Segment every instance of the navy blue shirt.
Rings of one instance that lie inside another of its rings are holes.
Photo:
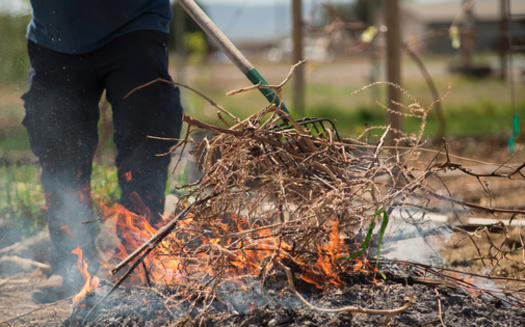
[[[33,18],[28,27],[28,39],[43,47],[63,53],[72,54],[81,54],[90,52],[99,48],[116,37],[136,30],[153,30],[167,33],[172,14],[169,0],[31,0]]]

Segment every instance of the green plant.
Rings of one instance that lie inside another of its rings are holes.
[[[209,51],[207,42],[206,37],[204,33],[200,31],[194,32],[187,32],[184,36],[184,43],[186,50],[190,55],[190,62],[197,64],[202,62]]]
[[[0,215],[18,228],[24,236],[30,235],[41,229],[46,224],[45,207],[45,202],[36,166],[30,165],[19,166],[16,162],[11,164],[3,163],[0,167],[0,194]]]
[[[8,155],[12,153],[23,151],[30,151],[29,139],[26,130],[20,127],[16,128],[10,128],[6,127],[7,131],[0,131],[0,151]]]
[[[377,216],[382,214],[383,218],[379,232],[377,253],[376,260],[376,270],[378,265],[381,247],[382,240],[384,236],[385,231],[389,221],[389,217],[385,210],[381,209],[375,213],[370,223],[370,225],[362,247],[359,251],[344,257],[339,258],[339,260],[351,260],[356,258],[361,255],[368,249],[369,245],[375,226],[375,220]],[[380,271],[378,271],[382,278],[386,280],[386,276]]]

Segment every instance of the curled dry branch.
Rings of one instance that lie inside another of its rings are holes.
[[[398,308],[392,309],[376,309],[364,308],[360,306],[349,306],[338,308],[323,308],[317,307],[308,302],[296,289],[293,280],[293,275],[291,269],[280,262],[277,262],[280,267],[285,271],[287,277],[288,283],[288,289],[304,304],[311,309],[318,311],[330,313],[359,313],[371,315],[385,315],[385,324],[387,324],[392,318],[394,316],[402,313],[411,307],[416,300],[415,296],[410,297],[404,305]]]

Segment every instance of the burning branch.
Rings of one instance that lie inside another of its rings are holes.
[[[179,221],[187,216],[191,212],[192,205],[190,204],[181,212],[173,219],[167,224],[158,230],[158,232],[154,235],[146,242],[127,257],[111,270],[111,273],[114,274],[118,273],[121,269],[127,266],[127,265],[144,251],[147,250],[144,256],[148,254],[174,229]],[[131,269],[127,273],[128,276],[133,270]]]

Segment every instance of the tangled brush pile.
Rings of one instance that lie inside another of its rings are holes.
[[[235,120],[235,125],[223,127],[207,124],[189,116],[183,117],[189,127],[185,139],[177,146],[185,147],[192,142],[191,134],[202,128],[212,133],[196,145],[194,153],[204,174],[196,184],[182,186],[192,190],[183,200],[191,198],[206,198],[191,209],[203,224],[223,216],[247,217],[245,223],[253,222],[257,226],[244,226],[245,230],[260,229],[265,226],[272,230],[272,235],[285,240],[287,244],[297,244],[296,250],[314,252],[316,245],[325,243],[335,221],[347,244],[363,243],[355,237],[368,228],[372,219],[381,211],[389,215],[396,210],[409,209],[412,224],[417,222],[413,213],[414,209],[424,212],[434,191],[426,183],[432,166],[424,167],[419,161],[421,140],[427,114],[430,109],[421,108],[415,101],[402,115],[421,119],[421,131],[416,135],[405,135],[386,126],[371,128],[356,139],[340,139],[336,129],[332,126],[320,128],[316,125],[295,120],[275,106],[271,105],[242,121],[219,106],[214,105]],[[396,135],[396,144],[392,146],[385,145],[390,132]],[[379,130],[380,134],[372,135]]]

